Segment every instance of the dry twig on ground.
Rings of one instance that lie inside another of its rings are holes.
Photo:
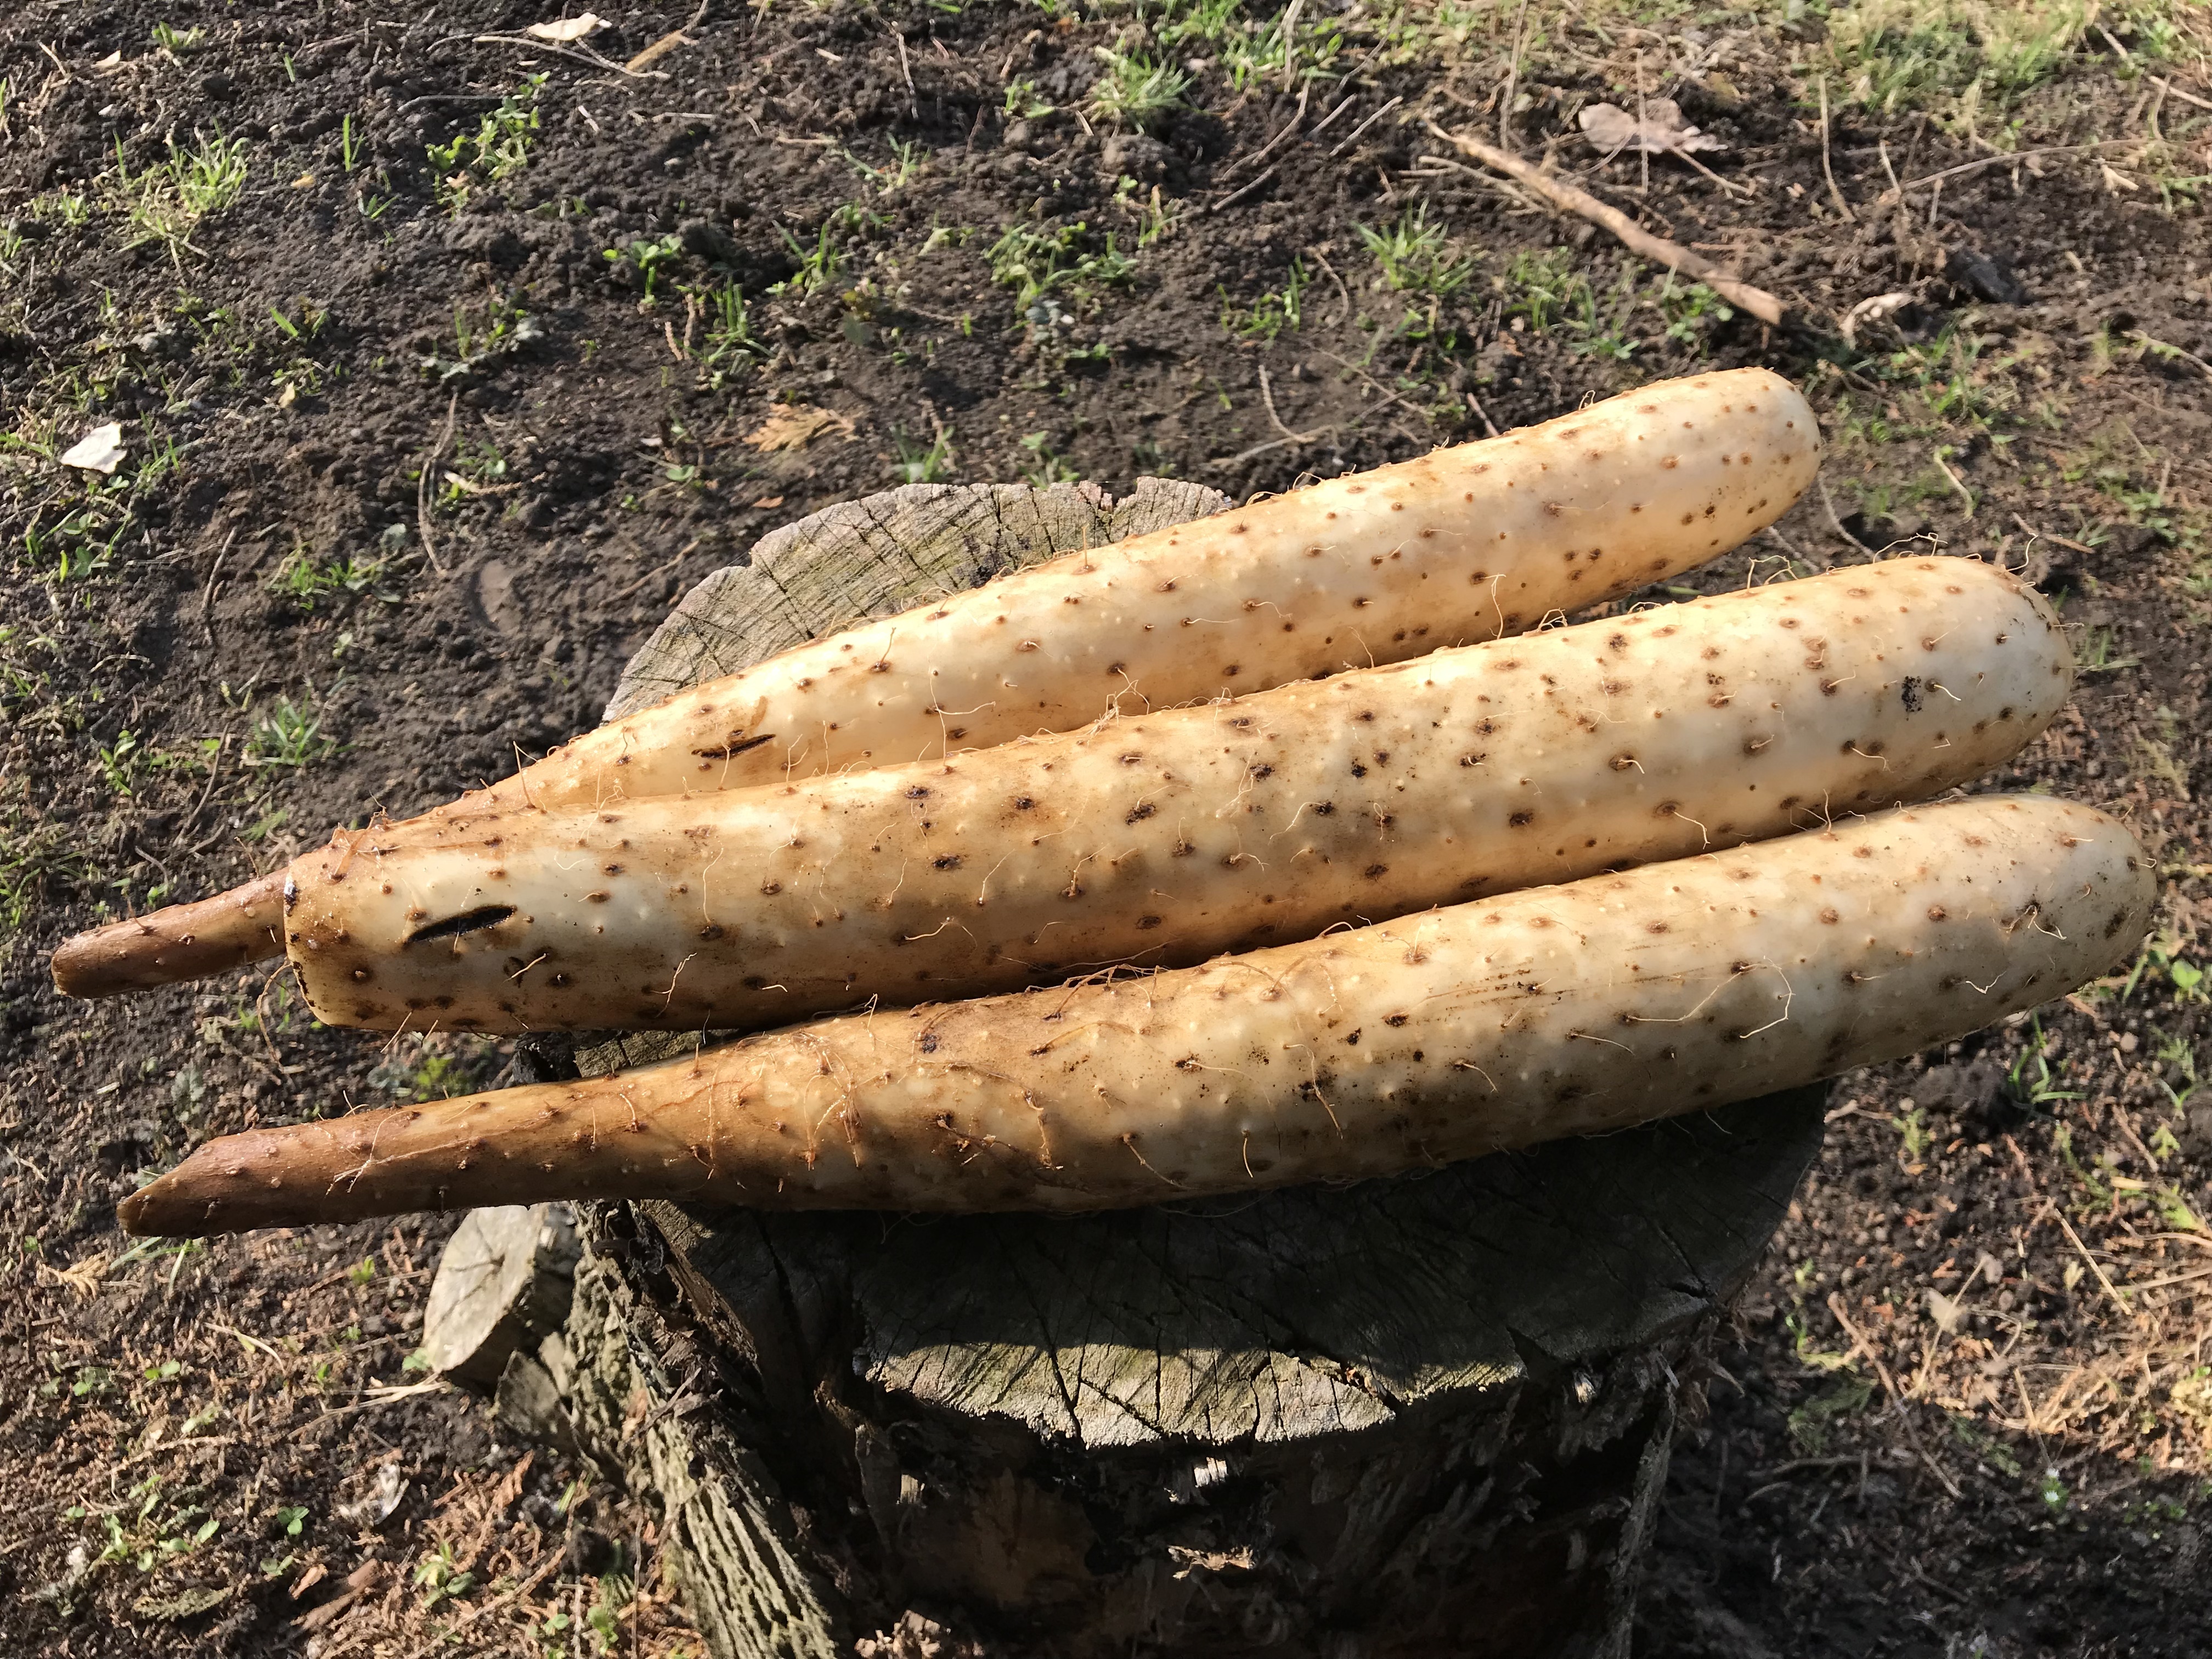
[[[1724,300],[1771,325],[1782,323],[1784,308],[1778,296],[1734,276],[1693,251],[1643,229],[1625,214],[1528,161],[1480,140],[1449,131],[1430,120],[1427,130],[1468,155],[1530,187],[1561,210],[1577,215],[1607,230],[1632,252],[1705,284]]]

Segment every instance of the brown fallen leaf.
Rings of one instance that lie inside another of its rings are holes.
[[[579,40],[605,26],[605,21],[587,10],[578,16],[531,24],[526,27],[524,33],[531,37],[558,43],[568,43]]]
[[[1686,122],[1677,103],[1669,98],[1654,98],[1644,101],[1642,119],[1617,106],[1603,102],[1585,106],[1577,116],[1581,130],[1595,146],[1610,154],[1638,149],[1655,154],[1725,150],[1726,143]]]
[[[743,442],[764,453],[802,449],[816,438],[827,434],[849,438],[854,429],[853,422],[835,411],[817,407],[779,404],[771,405],[769,416],[758,428],[744,438]]]

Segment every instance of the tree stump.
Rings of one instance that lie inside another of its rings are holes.
[[[488,1393],[498,1383],[511,1358],[562,1328],[572,1309],[574,1273],[580,1249],[571,1206],[562,1202],[479,1208],[466,1215],[445,1245],[426,1302],[422,1353],[432,1371]]]
[[[659,1202],[589,1206],[568,1327],[508,1362],[497,1396],[503,1421],[579,1449],[657,1499],[691,1613],[720,1659],[865,1656],[1626,1656],[1639,1559],[1663,1484],[1680,1368],[1757,1259],[1820,1144],[1825,1091],[1816,1088],[1600,1139],[1559,1143],[1399,1179],[1079,1218],[776,1214]],[[1218,509],[1212,491],[1151,479],[1118,505],[1089,487],[907,487],[791,525],[692,592],[629,667],[610,716],[865,615],[903,607],[1024,561]],[[580,1049],[586,1073],[670,1053],[696,1039],[650,1035]]]

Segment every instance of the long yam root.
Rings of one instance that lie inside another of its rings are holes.
[[[1782,516],[1814,475],[1819,441],[1811,409],[1789,382],[1764,369],[1736,369],[1656,384],[1504,437],[1456,447],[1103,548],[1066,555],[974,590],[815,641],[585,734],[507,780],[428,816],[471,815],[513,807],[597,805],[653,796],[748,787],[991,746],[1030,732],[1073,731],[1101,716],[1249,691],[1534,629],[1547,615],[1596,604],[1710,560]],[[259,924],[221,909],[193,923],[204,952],[180,954],[166,942],[177,924],[156,912],[143,936],[113,932],[56,954],[56,985],[70,995],[100,995],[170,981],[274,952]]]
[[[2064,707],[2070,684],[2069,647],[2039,595],[1990,564],[1919,556],[1430,655],[1423,659],[934,762],[722,794],[651,799],[605,810],[514,811],[421,830],[352,833],[295,866],[288,947],[318,1018],[378,1029],[759,1029],[878,999],[896,1006],[1013,989],[1110,963],[1172,967],[1425,908],[1760,839],[1966,783],[2008,759]]]
[[[119,1206],[131,1233],[195,1235],[477,1205],[647,1196],[781,1207],[1081,1211],[1389,1173],[1735,1102],[1919,1050],[2056,997],[2130,957],[2149,925],[2154,871],[2125,826],[2092,808],[2029,795],[1907,808],[1747,848],[1505,896],[1184,969],[954,1004],[830,1018],[606,1078],[400,1107],[216,1139]]]
[[[213,975],[283,951],[283,896],[285,872],[280,870],[222,894],[104,926],[72,937],[57,949],[51,962],[54,982],[65,994],[84,998],[106,997]]]

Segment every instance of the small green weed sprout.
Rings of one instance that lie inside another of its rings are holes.
[[[1344,21],[1322,15],[1300,23],[1297,9],[1288,7],[1270,22],[1224,30],[1220,52],[1233,88],[1237,91],[1283,80],[1287,68],[1293,80],[1314,80],[1328,76],[1344,45]]]
[[[804,244],[787,228],[779,228],[796,265],[791,276],[769,287],[770,294],[804,296],[834,285],[842,258],[833,242],[831,228],[827,222],[818,228],[813,246]]]
[[[1920,1161],[1929,1143],[1925,1111],[1916,1103],[1911,1111],[1891,1119],[1892,1126],[1899,1131],[1902,1158],[1908,1165]]]
[[[603,1653],[614,1653],[621,1641],[621,1615],[638,1594],[635,1581],[627,1573],[617,1570],[605,1574],[600,1577],[598,1596],[586,1614],[586,1621],[593,1632]]]
[[[1302,295],[1311,281],[1311,275],[1303,260],[1294,260],[1284,289],[1263,294],[1248,308],[1237,307],[1224,293],[1220,319],[1224,329],[1243,338],[1273,343],[1285,331],[1299,330],[1302,321]]]
[[[2051,1065],[2047,1054],[2048,1039],[2042,1030],[2039,1016],[2030,1020],[2031,1040],[2008,1071],[2006,1090],[2014,1098],[2033,1108],[2046,1109],[2056,1103],[2082,1098],[2081,1093],[2060,1087],[2063,1073]]]
[[[1817,1455],[1825,1450],[1835,1424],[1863,1410],[1875,1394],[1874,1383],[1855,1375],[1838,1374],[1822,1392],[1791,1411],[1787,1425],[1792,1440],[1803,1455]]]
[[[708,323],[705,337],[710,362],[735,355],[767,356],[766,349],[751,330],[748,305],[738,283],[729,283],[705,295]]]
[[[1954,1417],[1950,1420],[1954,1432],[1961,1442],[1980,1460],[2009,1477],[2018,1478],[2022,1471],[2017,1458],[2008,1447],[1966,1418]]]
[[[222,744],[219,738],[203,739],[191,748],[167,750],[149,748],[131,728],[121,729],[112,743],[98,746],[97,763],[111,793],[120,797],[133,797],[150,776],[204,775],[210,769],[214,755]]]
[[[796,266],[792,275],[769,289],[770,294],[806,296],[834,288],[842,268],[844,256],[836,239],[874,221],[856,204],[847,204],[830,215],[818,228],[811,248],[785,227],[780,230]]]
[[[1033,323],[1040,319],[1029,315],[1050,295],[1062,290],[1087,298],[1100,286],[1127,282],[1134,270],[1134,262],[1117,251],[1112,234],[1104,235],[1103,249],[1093,249],[1087,222],[1079,222],[1049,230],[1029,224],[1009,225],[986,254],[994,283],[1016,289],[1018,307]]]
[[[2080,673],[2118,672],[2140,665],[2141,658],[2122,653],[2117,648],[2113,631],[2109,626],[2092,629],[2077,656]]]
[[[33,567],[46,566],[57,583],[94,574],[107,569],[131,523],[127,514],[117,517],[111,513],[112,502],[88,498],[82,505],[65,512],[58,520],[44,525],[34,522],[25,528],[22,541],[27,560]]]
[[[113,744],[102,745],[98,750],[98,760],[104,778],[112,794],[122,797],[133,796],[137,787],[141,748],[136,735],[127,727],[119,732]]]
[[[92,892],[105,878],[97,859],[85,850],[84,839],[62,823],[40,818],[18,802],[0,799],[0,945],[7,944],[58,890],[71,889]]]
[[[451,216],[459,216],[477,191],[510,177],[526,168],[540,121],[536,101],[547,76],[542,73],[526,76],[520,88],[503,98],[496,108],[482,117],[476,130],[458,134],[446,144],[427,146],[434,198]]]
[[[421,1104],[477,1091],[490,1085],[503,1059],[495,1042],[463,1035],[440,1032],[403,1040],[368,1074],[370,1090]]]
[[[909,185],[920,174],[925,159],[923,145],[918,141],[906,141],[895,137],[889,140],[893,159],[887,164],[879,166],[868,162],[848,149],[840,149],[846,161],[861,179],[866,179],[878,194],[889,195]]]
[[[672,279],[673,273],[683,259],[684,250],[680,239],[672,234],[659,238],[638,238],[623,246],[605,250],[603,256],[610,263],[627,266],[642,285],[642,298],[648,304],[654,302],[659,285]]]
[[[1589,291],[1589,281],[1575,270],[1572,254],[1565,248],[1555,248],[1539,252],[1516,253],[1503,277],[1492,279],[1505,296],[1507,314],[1521,318],[1533,334],[1546,335],[1565,316],[1577,310]]]
[[[301,319],[296,320],[286,315],[281,308],[272,305],[269,309],[269,315],[273,324],[287,338],[295,342],[311,340],[319,333],[327,313],[309,304],[303,304]]]
[[[1358,234],[1380,268],[1383,281],[1394,290],[1446,297],[1463,289],[1473,276],[1474,260],[1454,253],[1443,225],[1428,221],[1425,203],[1403,214],[1395,224],[1379,229],[1365,226],[1358,227]]]
[[[688,287],[684,289],[689,318],[684,339],[688,349],[691,328],[696,321],[704,319],[702,361],[708,371],[709,388],[720,391],[735,374],[773,356],[769,348],[752,330],[749,304],[738,283],[730,281],[717,287]]]
[[[286,695],[257,718],[249,732],[242,757],[247,767],[301,768],[336,752],[337,743],[323,732],[320,714],[315,710],[312,698],[303,701]]]
[[[893,475],[904,483],[939,483],[951,476],[956,463],[949,432],[939,431],[932,443],[926,447],[917,446],[901,434],[895,437],[900,459],[893,466]]]
[[[171,137],[166,161],[133,176],[123,160],[118,141],[113,192],[137,231],[131,246],[157,240],[169,249],[173,261],[190,246],[190,234],[206,219],[235,204],[248,179],[246,141],[226,139],[219,132],[212,137],[196,133],[190,145],[180,149]]]
[[[206,30],[198,25],[180,30],[164,21],[153,25],[149,36],[150,43],[158,50],[179,58],[195,51],[203,45],[206,38]]]
[[[1182,204],[1165,201],[1159,185],[1154,184],[1147,201],[1133,208],[1138,224],[1137,246],[1141,249],[1151,246],[1172,234],[1186,211]]]
[[[323,603],[345,596],[357,597],[374,589],[386,571],[384,559],[347,551],[320,559],[304,541],[295,543],[268,583],[270,591],[289,596],[302,611],[312,611]]]
[[[82,191],[73,191],[58,188],[33,198],[28,204],[28,216],[39,222],[55,225],[64,228],[76,228],[89,222],[93,210],[89,198]]]
[[[475,1583],[475,1573],[460,1568],[452,1542],[441,1540],[434,1550],[428,1553],[416,1567],[413,1583],[422,1590],[423,1606],[433,1608],[442,1601],[456,1600],[467,1594]]]
[[[109,1512],[100,1517],[107,1537],[93,1566],[126,1565],[143,1574],[149,1573],[210,1540],[219,1528],[219,1522],[196,1503],[173,1500],[165,1504],[161,1478],[151,1475],[131,1491],[139,1504],[126,1522],[124,1511]]]
[[[419,373],[441,384],[465,377],[516,353],[542,336],[541,325],[509,295],[495,294],[479,307],[457,303],[453,314],[454,355],[449,357],[436,350],[425,355],[417,364]]]
[[[499,493],[508,472],[508,460],[492,441],[464,438],[457,441],[453,461],[447,470],[436,496],[437,505],[445,511],[456,511],[471,498]]]
[[[1051,112],[1056,107],[1041,96],[1034,81],[1025,76],[1016,76],[1006,86],[1001,106],[1001,114],[1008,120],[1033,119]]]
[[[1695,349],[1702,348],[1711,325],[1732,319],[1735,312],[1707,285],[1699,282],[1678,289],[1673,271],[1668,271],[1664,278],[1656,301],[1665,325],[1664,337]]]
[[[1097,50],[1106,69],[1093,86],[1091,104],[1092,112],[1101,118],[1143,131],[1179,103],[1191,77],[1173,62],[1152,59],[1139,54],[1124,54],[1102,46]]]
[[[1045,488],[1055,483],[1078,482],[1080,476],[1076,468],[1050,448],[1048,432],[1039,431],[1024,435],[1020,441],[1021,447],[1031,457],[1030,461],[1021,467],[1021,477],[1034,487]]]

